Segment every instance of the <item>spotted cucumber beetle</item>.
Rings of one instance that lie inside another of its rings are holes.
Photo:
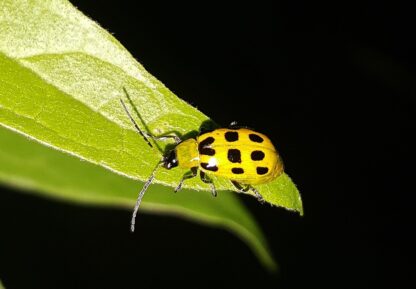
[[[124,101],[120,98],[121,103],[127,115],[139,134],[143,137],[149,146],[153,147],[148,138],[156,141],[169,140],[175,141],[175,147],[162,156],[161,160],[156,166],[140,192],[135,205],[131,221],[131,232],[135,231],[135,220],[140,204],[145,192],[153,181],[157,170],[161,166],[166,169],[178,167],[189,169],[183,176],[174,192],[180,191],[185,180],[195,177],[199,174],[202,181],[210,185],[212,195],[216,196],[217,192],[210,175],[221,177],[229,179],[236,189],[241,192],[252,191],[259,201],[263,202],[263,196],[251,185],[264,184],[270,182],[275,179],[283,173],[283,163],[276,149],[268,137],[251,129],[238,127],[233,122],[229,128],[218,128],[208,132],[200,133],[196,138],[181,139],[178,135],[155,136],[147,132],[142,131],[130,113]],[[131,105],[131,100],[124,88]]]

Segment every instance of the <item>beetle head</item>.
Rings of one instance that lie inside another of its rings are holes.
[[[173,150],[169,152],[163,157],[162,162],[163,163],[162,166],[167,169],[171,169],[177,166],[178,166],[178,160],[176,154],[176,150]]]

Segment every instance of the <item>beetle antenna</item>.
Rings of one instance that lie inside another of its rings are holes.
[[[122,99],[121,97],[120,100],[120,101],[123,107],[129,118],[138,132],[144,139],[151,148],[153,148],[153,146],[150,142],[146,136],[146,135],[140,128],[136,122],[131,115],[126,105]],[[125,90],[126,94],[127,94],[126,90],[123,88]]]
[[[158,169],[163,162],[161,161],[160,161],[153,170],[148,180],[146,181],[141,190],[136,201],[136,203],[133,212],[131,222],[131,232],[134,232],[135,230],[135,222],[137,213],[143,197],[148,188],[153,181],[154,179],[156,170]]]

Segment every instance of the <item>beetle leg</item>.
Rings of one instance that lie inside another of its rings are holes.
[[[206,174],[202,171],[200,171],[200,177],[203,182],[209,184],[211,188],[211,192],[214,197],[218,196],[217,195],[217,192],[214,184],[211,178]]]
[[[155,140],[161,141],[170,140],[170,139],[174,140],[175,143],[178,144],[181,142],[181,138],[179,136],[172,134],[173,135],[158,136],[154,136],[146,132],[143,132],[147,137],[152,138]]]
[[[250,188],[250,186],[248,185],[244,187],[244,186],[236,181],[232,180],[231,181],[231,182],[238,191],[243,192],[247,192]]]
[[[250,186],[249,185],[249,189],[255,194],[255,196],[260,203],[264,204],[265,202],[264,198],[262,196],[254,187]]]
[[[179,191],[182,187],[183,183],[186,179],[189,179],[194,177],[197,176],[198,168],[199,167],[192,167],[190,171],[186,172],[183,176],[180,182],[176,188],[174,189],[175,193]]]
[[[238,191],[242,192],[246,192],[250,190],[255,194],[255,196],[259,202],[263,204],[265,202],[262,196],[255,188],[250,185],[243,186],[243,185],[235,181],[231,180],[232,183]]]
[[[127,115],[139,134],[141,135],[150,147],[154,147],[153,146],[148,139],[148,138],[159,141],[163,141],[171,139],[175,141],[176,144],[179,144],[181,142],[181,138],[175,134],[163,136],[155,136],[150,133],[151,132],[141,130],[131,114],[122,98],[120,98],[120,101]],[[123,87],[123,89],[129,102],[133,107],[134,111],[141,121],[143,122],[142,118],[136,107],[134,106],[129,94],[128,93],[125,87]],[[147,126],[145,125],[146,130],[148,130]]]
[[[237,121],[233,121],[229,124],[229,128],[233,129],[234,128],[239,128]]]

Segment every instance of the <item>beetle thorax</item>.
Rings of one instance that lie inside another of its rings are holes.
[[[199,165],[199,156],[198,147],[197,143],[195,139],[191,138],[184,141],[180,143],[175,147],[174,151],[176,164],[181,167],[183,168],[187,168],[198,167]]]

